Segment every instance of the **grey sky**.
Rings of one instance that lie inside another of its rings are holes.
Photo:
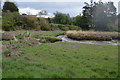
[[[68,13],[72,16],[74,16],[79,15],[82,11],[82,7],[84,6],[84,2],[88,2],[89,4],[90,0],[10,0],[13,1],[17,3],[20,10],[20,12],[26,13],[24,12],[30,12],[32,14],[36,14],[41,10],[47,10],[50,16],[51,15],[53,15],[51,14],[57,11],[63,12],[64,13]],[[101,0],[104,2],[113,1],[115,6],[116,6],[117,10],[118,13],[118,3],[120,0]],[[59,4],[57,3],[58,4],[53,4],[49,3],[50,2],[61,2]],[[20,2],[32,2],[30,3],[22,4],[24,3],[20,4]],[[73,4],[68,3],[70,4],[66,4],[69,2],[77,2]],[[48,3],[43,4],[42,6],[42,2],[48,2]],[[100,0],[92,0],[97,2]],[[36,2],[40,4],[34,4],[34,2]],[[65,2],[67,3],[64,3]]]

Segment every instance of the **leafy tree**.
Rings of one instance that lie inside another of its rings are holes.
[[[57,24],[70,24],[71,22],[71,20],[69,14],[65,14],[58,12],[54,13],[55,17],[54,18],[54,22]]]
[[[100,1],[95,5],[94,18],[95,30],[109,31],[111,31],[113,28],[110,27],[114,25],[115,27],[116,13],[116,9],[114,5],[113,6],[113,2],[104,3]],[[108,24],[113,23],[110,25]]]
[[[84,9],[82,13],[83,13],[82,22],[82,24],[85,24],[81,26],[83,29],[88,30],[92,27],[94,27],[93,22],[93,16],[94,8],[93,1],[91,0],[91,3],[89,5],[86,1],[85,4],[86,5],[82,8]]]
[[[120,33],[120,13],[118,16],[118,30]]]
[[[88,26],[87,24],[88,28],[92,28],[96,30],[109,31],[111,29],[112,31],[113,27],[112,29],[111,26],[115,26],[116,14],[116,9],[113,3],[114,2],[110,2],[104,3],[102,1],[96,2],[98,3],[91,1],[91,3],[90,4],[86,3],[85,2],[86,6],[83,7],[84,11],[83,9],[83,16],[86,17],[86,20],[88,24]],[[111,23],[113,24],[110,24]]]
[[[9,10],[11,12],[19,12],[19,10],[15,3],[13,2],[6,1],[3,6],[3,10],[1,11],[5,12]]]

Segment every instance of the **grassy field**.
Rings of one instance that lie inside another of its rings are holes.
[[[2,73],[3,78],[111,78],[118,77],[118,46],[110,45],[99,45],[91,44],[75,43],[61,42],[57,42],[55,43],[45,43],[40,45],[36,45],[31,47],[25,44],[24,44],[18,49],[23,52],[21,52],[21,56],[18,56],[14,55],[9,57],[4,55],[7,52],[3,52],[3,75]],[[42,31],[31,31],[32,35],[34,32],[34,36],[39,34],[47,36],[55,36],[59,34],[60,34],[64,33],[60,31],[53,32],[53,31],[48,32]],[[15,53],[17,52],[12,52]]]

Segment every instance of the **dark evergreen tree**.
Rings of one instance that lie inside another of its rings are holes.
[[[6,1],[3,6],[3,10],[1,11],[6,12],[9,10],[11,12],[19,12],[19,10],[16,4],[13,2]]]

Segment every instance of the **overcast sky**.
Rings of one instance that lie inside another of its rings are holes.
[[[12,0],[10,1],[23,2],[90,2],[90,0]],[[104,2],[112,1],[115,2],[119,2],[120,0],[101,0]],[[92,0],[95,1],[100,1],[98,0]]]
[[[90,0],[10,0],[8,1],[13,1],[17,3],[19,8],[20,13],[28,13],[29,12],[34,15],[36,14],[41,10],[47,10],[50,16],[51,15],[53,15],[51,14],[57,11],[64,12],[64,13],[68,13],[72,16],[75,16],[80,14],[81,12],[82,14],[82,7],[84,6],[84,2],[88,2],[89,4]],[[103,0],[101,1],[106,2],[110,1],[114,2],[115,7],[116,5],[117,11],[118,13],[118,3],[120,0]],[[78,2],[73,4],[69,3],[70,4],[63,3],[58,3],[60,4],[57,3],[55,6],[55,3],[44,3],[44,4],[40,2],[43,2]],[[38,4],[36,3],[29,3],[23,4],[25,3],[19,3],[21,2],[38,2]],[[100,0],[94,0],[93,1],[97,2]],[[7,0],[3,0],[5,1]]]

